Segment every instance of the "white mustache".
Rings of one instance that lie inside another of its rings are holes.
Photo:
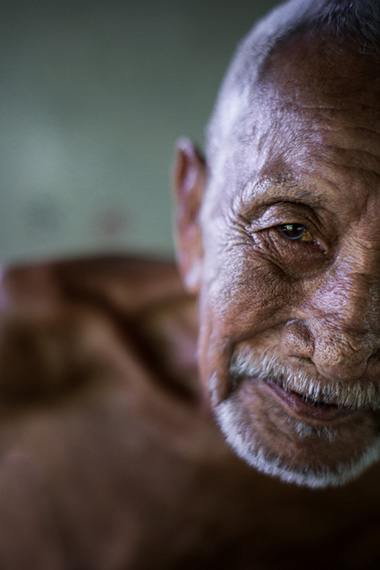
[[[324,381],[313,376],[308,372],[301,370],[280,362],[277,357],[265,355],[259,358],[248,349],[234,355],[231,362],[230,371],[234,381],[234,389],[238,386],[243,378],[247,376],[259,381],[270,380],[288,392],[295,392],[303,397],[316,403],[331,404],[346,408],[357,409],[368,408],[380,410],[380,377],[377,383],[369,380],[357,381],[352,383],[339,380],[333,381],[325,379]]]

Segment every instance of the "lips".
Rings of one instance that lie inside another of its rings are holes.
[[[321,402],[316,402],[304,396],[293,391],[286,391],[273,381],[267,380],[264,385],[286,409],[292,414],[302,420],[314,420],[320,423],[327,423],[348,417],[358,412],[355,409],[342,407],[334,404],[328,404]]]

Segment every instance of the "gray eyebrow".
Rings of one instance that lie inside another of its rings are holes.
[[[302,185],[291,176],[284,176],[272,178],[268,177],[263,178],[259,181],[253,182],[249,182],[244,188],[241,197],[241,203],[252,211],[258,209],[279,203],[298,203],[314,209],[319,208],[323,208],[325,200],[313,190]]]

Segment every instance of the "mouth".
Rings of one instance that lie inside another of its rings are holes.
[[[286,390],[273,381],[268,379],[264,383],[265,386],[290,414],[301,420],[312,420],[324,424],[345,418],[359,412],[357,409],[337,405],[314,400],[304,395],[291,390]]]

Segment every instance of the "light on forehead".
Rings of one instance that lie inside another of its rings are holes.
[[[249,99],[250,89],[248,85],[244,85],[236,84],[228,93],[227,101],[223,101],[223,112],[214,114],[208,126],[208,139],[207,148],[208,162],[211,162],[211,158],[215,155],[217,151],[231,139],[231,131],[249,105]],[[218,136],[213,136],[216,131]]]
[[[283,53],[284,42],[301,33],[302,37],[309,37],[308,32],[315,32],[317,37],[341,54],[348,41],[357,55],[364,56],[369,53],[370,66],[373,64],[374,54],[380,55],[380,5],[378,0],[353,0],[349,3],[345,0],[291,0],[276,8],[254,26],[240,44],[226,73],[207,132],[207,157],[213,159],[222,142],[227,140],[226,135],[236,120],[243,105],[248,103],[249,94],[260,82],[261,72],[272,53]]]

